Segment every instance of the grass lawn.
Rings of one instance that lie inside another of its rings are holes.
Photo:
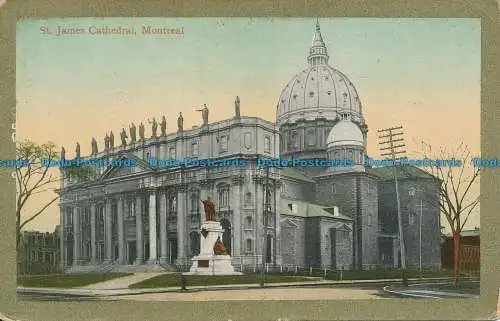
[[[392,270],[380,269],[371,269],[373,270],[353,271],[343,271],[342,276],[342,280],[357,280],[380,279],[395,279],[402,278],[402,271],[396,269]],[[451,277],[452,273],[448,271],[424,271],[423,270],[421,274],[418,270],[408,270],[408,278],[418,278],[421,276],[424,278],[430,278]],[[326,279],[335,280],[339,280],[339,275],[334,272],[327,274]]]
[[[17,276],[17,283],[19,286],[30,287],[63,288],[69,288],[85,286],[125,276],[132,275],[132,273],[80,273],[73,274],[44,275],[39,275]]]
[[[209,276],[187,275],[185,276],[187,281],[187,287],[192,286],[230,285],[231,284],[256,284],[260,283],[261,279],[260,275],[256,274],[250,274],[248,275],[222,276]],[[129,286],[129,288],[149,288],[172,287],[180,287],[182,274],[164,274]],[[298,282],[312,281],[311,277],[297,276],[296,276],[265,275],[265,283],[275,283]]]

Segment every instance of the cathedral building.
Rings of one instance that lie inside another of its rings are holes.
[[[80,179],[63,166],[60,192],[61,226],[61,262],[65,271],[130,271],[184,269],[191,264],[191,258],[199,253],[201,224],[204,218],[202,200],[210,196],[215,203],[218,219],[224,229],[223,242],[236,267],[251,267],[263,262],[271,264],[336,269],[366,269],[378,267],[397,267],[401,265],[398,232],[396,197],[392,167],[373,167],[366,163],[367,125],[362,112],[362,105],[355,87],[345,74],[330,66],[327,48],[317,23],[312,46],[307,57],[307,67],[286,84],[277,102],[275,123],[258,118],[240,115],[240,99],[236,97],[234,118],[213,122],[208,121],[209,109],[205,106],[202,110],[203,124],[186,130],[180,113],[175,132],[167,132],[164,119],[161,125],[161,134],[157,134],[154,120],[151,137],[145,137],[143,124],[139,128],[139,138],[135,139],[135,126],[128,143],[122,130],[122,146],[114,146],[114,138],[107,135],[106,148],[99,153],[94,139],[92,156],[81,158],[112,160],[108,166],[96,167],[90,178]],[[407,265],[417,267],[421,258],[422,266],[428,268],[440,268],[440,211],[428,204],[438,200],[438,187],[430,176],[420,169],[410,166],[398,167],[396,171],[398,177]],[[311,160],[324,159],[348,162],[350,166],[277,166],[262,168],[256,159]],[[206,166],[196,161],[208,158],[226,166]],[[134,166],[115,166],[130,161]]]

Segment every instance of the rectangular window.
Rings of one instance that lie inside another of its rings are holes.
[[[265,137],[264,135],[264,152],[269,153],[271,152],[271,143],[270,136],[266,135]]]
[[[228,148],[228,137],[224,135],[219,138],[219,152],[222,153],[227,152]]]
[[[410,209],[409,218],[409,225],[414,225],[416,220],[416,215],[415,211],[411,210]]]
[[[194,158],[194,156],[198,156],[199,148],[198,149],[198,144],[197,142],[193,142],[191,145],[191,154]]]
[[[174,147],[170,147],[169,152],[169,158],[172,159],[176,159],[176,149]]]
[[[224,189],[219,192],[219,203],[221,207],[227,207],[228,205],[228,190],[226,189]]]

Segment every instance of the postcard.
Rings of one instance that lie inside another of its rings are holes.
[[[99,301],[366,300],[479,299],[480,264],[479,173],[497,161],[480,155],[481,29],[480,19],[307,18],[130,18],[73,18],[18,21],[16,33],[16,160],[2,160],[0,167],[11,167],[17,188],[17,292],[20,300]]]

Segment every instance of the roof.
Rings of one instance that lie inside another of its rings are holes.
[[[397,178],[400,179],[423,178],[429,179],[433,177],[432,175],[417,167],[408,165],[402,166],[397,164],[396,168]],[[381,180],[394,180],[394,166],[386,166],[384,167],[366,167],[366,173],[372,174],[376,176]]]
[[[304,171],[297,167],[283,167],[281,170],[281,175],[285,177],[291,178],[308,182],[315,183],[315,182],[312,178],[308,177]]]
[[[463,237],[467,237],[480,236],[480,229],[478,228],[470,230],[462,230],[461,232],[461,236]],[[452,235],[451,233],[447,233],[443,235],[447,237],[452,237]]]
[[[352,220],[352,219],[339,213],[339,216],[334,216],[334,207],[327,207],[319,205],[298,200],[287,199],[285,198],[281,198],[281,214],[286,215],[304,217],[325,217],[339,219],[348,220]],[[297,208],[297,212],[294,214],[287,204],[296,204]]]

